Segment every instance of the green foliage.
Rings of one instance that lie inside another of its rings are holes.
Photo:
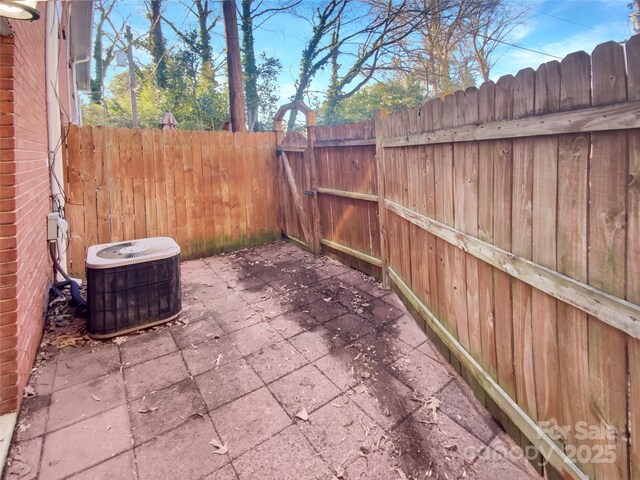
[[[422,104],[425,100],[423,92],[424,90],[419,81],[411,77],[406,79],[402,78],[393,78],[362,88],[351,96],[337,103],[334,108],[329,109],[326,100],[318,112],[320,124],[329,125],[373,119],[377,109],[384,108],[395,111],[413,107]]]
[[[152,66],[141,68],[141,75],[137,80],[137,101],[139,124],[141,128],[158,128],[164,112],[171,111],[178,122],[178,129],[199,130],[221,129],[224,122],[228,120],[228,92],[216,84],[210,64],[199,67],[199,53],[184,49],[179,51],[174,55],[166,55],[166,88],[159,87],[154,80],[154,71]],[[83,115],[84,123],[92,125],[104,125],[124,127],[131,127],[131,103],[128,72],[125,70],[113,75],[110,81],[102,105],[83,105]]]
[[[259,111],[258,120],[254,126],[254,131],[270,131],[273,127],[272,123],[278,106],[279,96],[279,90],[278,77],[282,69],[282,65],[279,59],[269,56],[263,51],[259,56],[259,61],[257,67],[257,88]]]

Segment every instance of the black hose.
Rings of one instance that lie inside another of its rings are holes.
[[[51,291],[58,296],[62,295],[61,289],[69,286],[70,288],[73,306],[87,307],[87,303],[80,293],[80,288],[76,282],[72,280],[70,276],[63,270],[56,258],[56,242],[52,241],[49,244],[50,255],[54,266],[54,279],[57,272],[58,272],[67,280],[62,282],[54,282],[51,288]]]

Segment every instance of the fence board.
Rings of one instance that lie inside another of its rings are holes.
[[[557,267],[559,272],[583,282],[587,280],[588,169],[590,137],[584,134],[560,135],[558,153],[558,206],[557,229]],[[588,332],[587,315],[574,307],[558,301],[558,334],[560,373],[563,419],[565,424],[574,425],[582,421],[589,425],[597,423],[589,408],[588,375]],[[565,110],[590,106],[591,78],[591,59],[585,52],[578,52],[565,58],[561,63],[560,108]],[[573,428],[566,436],[565,444],[577,447],[581,442],[589,445],[590,441],[577,439]],[[576,459],[582,470],[589,475],[593,475],[593,467],[590,463]],[[573,348],[563,348],[569,344]]]
[[[625,238],[626,192],[622,187],[626,182],[628,167],[626,133],[622,132],[592,133],[592,150],[589,173],[590,177],[589,253],[588,274],[589,284],[622,298],[625,290]],[[598,418],[614,428],[622,436],[626,429],[626,393],[627,389],[626,342],[624,334],[591,317],[589,323],[589,372],[591,405]],[[593,79],[593,105],[601,105],[626,101],[626,79],[623,49],[618,43],[610,42],[596,47],[592,57]],[[612,464],[596,464],[596,475],[611,479],[626,478],[626,442],[615,441],[615,452],[619,462]],[[604,438],[599,443],[606,447],[609,442]]]
[[[82,214],[84,222],[84,233],[81,239],[76,239],[76,241],[80,240],[78,247],[81,252],[89,245],[97,243],[97,217],[86,213],[87,209],[95,208],[96,202],[96,193],[95,170],[97,161],[92,161],[95,154],[93,138],[93,133],[91,130],[83,131],[81,142],[81,161],[80,172],[83,189],[82,196]]]
[[[142,151],[142,135],[140,129],[134,129],[131,133],[131,160],[130,169],[132,177],[133,210],[134,222],[134,237],[139,238],[145,234],[146,230],[146,221],[144,179],[144,163]]]
[[[159,236],[158,230],[157,205],[155,201],[155,182],[154,145],[153,130],[146,129],[141,131],[142,143],[142,154],[143,172],[141,180],[144,185],[143,197],[146,226],[146,230],[140,235]]]
[[[485,262],[480,262],[478,267],[479,301],[479,315],[482,351],[482,362],[487,372],[493,379],[497,381],[497,359],[495,337],[495,315],[493,285],[493,268]],[[478,149],[478,229],[477,234],[478,238],[488,243],[493,243],[493,142],[479,142]],[[495,86],[494,82],[485,82],[479,89],[478,100],[479,122],[488,122],[494,120]]]
[[[120,168],[122,168],[122,178],[120,184],[122,191],[121,197],[122,199],[120,215],[122,219],[123,231],[123,239],[131,239],[136,238],[135,231],[135,211],[133,185],[132,166],[132,131],[121,127],[118,131],[120,150]]]
[[[158,229],[156,235],[163,236],[168,236],[168,214],[165,176],[164,163],[164,150],[162,134],[160,130],[153,130],[153,146],[154,174],[154,184],[153,197],[151,201],[155,200],[156,205]]]
[[[627,300],[640,305],[640,240],[640,184],[640,132],[636,131],[628,132],[629,160],[629,170],[627,198],[627,263],[626,268]],[[629,417],[630,415],[630,455],[631,479],[640,476],[640,340],[629,337],[628,344],[629,355],[628,362],[629,367],[630,401]],[[627,86],[628,101],[640,101],[640,36],[633,36],[626,45],[628,73]]]
[[[107,127],[73,126],[69,127],[65,148],[65,189],[70,200],[67,209],[72,240],[69,252],[72,275],[83,277],[86,249],[91,245],[154,236],[171,236],[181,244],[183,257],[210,254],[237,247],[241,238],[247,245],[276,238],[278,233],[277,208],[273,195],[277,174],[275,159],[275,140],[272,134],[235,134],[229,133],[118,129]],[[256,226],[248,239],[246,228],[242,237],[237,230],[238,222],[230,216],[229,200],[230,192],[245,192],[242,200],[234,198],[236,209],[233,214],[241,212],[245,222]],[[264,209],[246,209],[247,197],[256,205],[265,205]],[[234,169],[239,157],[245,169]],[[234,176],[227,175],[232,167]]]
[[[107,154],[107,140],[106,129],[103,127],[96,127],[93,132],[95,151],[94,153],[95,163],[96,195],[97,223],[98,221],[97,232],[97,243],[105,243],[110,236],[109,211],[109,194],[108,177]]]

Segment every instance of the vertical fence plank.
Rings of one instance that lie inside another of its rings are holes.
[[[173,134],[172,143],[173,165],[175,210],[176,218],[176,233],[174,233],[186,256],[191,256],[191,246],[188,242],[187,229],[187,205],[185,192],[186,156],[190,154],[191,131],[175,131]]]
[[[196,176],[196,163],[201,162],[201,149],[199,131],[190,131],[188,139],[183,145],[184,173],[185,189],[184,196],[186,216],[186,234],[190,256],[194,256],[200,254],[200,245],[199,230],[201,226],[198,221],[198,200],[199,194]]]
[[[134,222],[134,234],[135,238],[143,238],[147,235],[145,198],[144,178],[145,174],[144,167],[144,162],[142,136],[142,131],[135,128],[132,132],[132,161],[131,165],[133,196]]]
[[[108,173],[107,158],[107,142],[106,135],[108,130],[104,127],[94,127],[93,131],[94,141],[94,159],[95,165],[96,199],[97,234],[96,243],[101,244],[110,242],[109,207]]]
[[[512,327],[512,303],[510,278],[505,272],[494,270],[494,281],[496,345],[498,377],[499,384],[512,398],[516,398],[515,385],[515,375],[513,362]],[[511,250],[511,238],[512,156],[512,142],[508,140],[494,141],[494,154],[493,163],[494,169],[493,228],[494,244],[500,248]],[[501,120],[511,119],[513,112],[513,76],[505,76],[500,79],[496,85],[495,100],[495,120]]]
[[[463,212],[464,216],[463,226],[465,233],[478,237],[478,219],[479,181],[478,176],[479,148],[476,142],[465,143],[465,162],[463,166],[463,178],[466,189],[466,201]],[[479,313],[480,309],[479,288],[479,261],[474,257],[466,254],[466,278],[467,314],[470,352],[478,362],[482,360],[482,346]],[[463,111],[465,125],[477,124],[479,120],[479,91],[475,88],[470,88],[465,91],[465,103]],[[475,389],[477,393],[481,393],[479,389]]]
[[[495,379],[497,379],[497,359],[495,337],[495,316],[492,266],[480,261],[478,270],[479,294],[479,315],[482,345],[482,363],[487,372]],[[493,243],[493,142],[479,142],[478,175],[478,238],[489,243]],[[495,113],[495,84],[491,82],[485,82],[480,87],[478,97],[479,110],[479,120],[481,124],[493,121]]]
[[[222,216],[224,244],[232,244],[236,242],[237,234],[237,224],[232,224],[232,192],[229,187],[230,183],[236,176],[230,174],[230,166],[234,162],[230,158],[232,147],[233,136],[228,132],[218,132],[217,137],[220,147],[220,171],[221,193],[223,209]]]
[[[626,268],[627,300],[636,304],[640,305],[640,238],[640,133],[637,129],[628,133],[629,149],[629,167],[627,201],[627,263]],[[640,478],[640,340],[633,338],[628,338],[628,345],[629,355],[630,417],[629,422],[631,435],[629,443],[631,456],[630,460],[631,478]],[[640,36],[636,35],[629,40],[626,45],[628,73],[628,101],[640,101]]]
[[[84,223],[81,248],[77,251],[81,256],[77,258],[77,264],[81,275],[84,271],[84,265],[86,257],[86,253],[89,246],[97,244],[97,228],[96,199],[96,161],[94,161],[95,151],[93,136],[93,129],[90,125],[82,128],[81,163],[81,171],[83,190],[83,219]]]
[[[211,153],[212,167],[211,175],[213,202],[214,207],[212,212],[213,218],[209,221],[213,223],[214,231],[214,240],[213,247],[216,251],[223,245],[225,234],[225,229],[224,225],[225,213],[226,208],[224,204],[224,200],[222,194],[222,182],[221,159],[222,156],[219,136],[217,132],[211,132],[209,135],[209,141]]]
[[[198,246],[198,255],[202,256],[206,253],[207,223],[206,213],[208,208],[206,206],[206,186],[204,182],[204,176],[205,150],[208,154],[208,144],[205,131],[195,131],[197,138],[197,146],[194,141],[193,150],[194,159],[193,164],[195,207],[195,212]]]
[[[216,205],[214,201],[213,182],[213,155],[211,147],[211,132],[204,131],[201,138],[202,160],[201,173],[202,199],[203,203],[197,207],[202,209],[202,220],[204,225],[203,250],[204,254],[214,253],[215,249],[213,246],[213,242],[216,236],[215,228],[217,223],[215,213]]]
[[[532,298],[533,324],[534,335],[533,339],[534,373],[536,382],[537,418],[541,421],[555,420],[563,425],[561,398],[561,391],[559,367],[559,350],[557,340],[557,301],[550,296],[534,289]],[[532,260],[553,270],[557,270],[557,225],[558,145],[558,138],[551,136],[536,139],[534,154],[533,230],[533,245]],[[556,60],[542,65],[536,73],[536,113],[541,114],[558,112],[560,107],[560,64]]]
[[[76,125],[69,125],[66,153],[67,160],[66,181],[67,186],[66,195],[65,215],[69,223],[69,236],[68,259],[70,263],[72,272],[77,273],[76,267],[82,259],[82,230],[84,227],[83,210],[84,206],[81,164],[81,129]]]
[[[144,207],[146,214],[146,232],[144,236],[149,237],[153,237],[158,236],[157,201],[155,194],[155,185],[156,179],[155,175],[154,154],[154,147],[153,130],[145,129],[141,131],[142,137],[142,153],[144,193]]]
[[[122,190],[122,210],[121,212],[123,224],[123,240],[131,240],[135,238],[135,220],[133,180],[132,169],[132,131],[129,129],[121,128],[119,131],[120,157],[120,166],[123,170],[121,174],[122,176],[121,186]]]
[[[108,182],[110,214],[111,240],[113,242],[122,241],[124,238],[122,218],[122,202],[120,154],[119,155],[120,143],[120,130],[114,128],[107,131],[107,155],[108,165],[107,172],[109,177]]]
[[[558,151],[557,267],[559,272],[586,283],[587,274],[588,171],[590,134],[560,135]],[[558,336],[561,392],[562,396],[562,418],[565,424],[573,426],[581,422],[591,425],[596,424],[589,408],[588,326],[586,313],[563,302],[558,302]],[[589,55],[583,52],[568,55],[561,63],[560,109],[566,111],[590,106],[591,82],[591,63]],[[591,443],[586,439],[576,439],[576,428],[571,428],[564,440],[566,445],[577,446],[582,443]],[[588,475],[593,476],[593,466],[591,462],[582,462],[576,458],[579,467]]]
[[[426,253],[427,249],[425,232],[414,224],[409,224],[410,263],[411,267],[409,281],[412,289],[422,301],[425,301],[425,293],[428,289],[428,278]],[[408,206],[414,211],[424,213],[426,202],[424,198],[426,168],[424,164],[423,147],[407,147],[407,166]],[[421,114],[419,107],[410,111],[408,131],[412,133],[419,133],[422,129],[422,123],[419,119]]]
[[[155,200],[157,216],[157,227],[158,225],[157,235],[162,236],[168,236],[168,212],[166,188],[165,164],[164,156],[163,133],[161,130],[153,130],[153,151],[154,173],[154,186]]]
[[[167,230],[165,234],[177,240],[178,239],[176,198],[175,181],[174,173],[178,165],[177,165],[174,154],[174,148],[173,144],[179,141],[178,132],[170,130],[162,130],[163,148],[164,171],[165,185],[165,195],[167,222]],[[183,254],[187,253],[183,249]]]
[[[592,151],[589,175],[590,191],[588,280],[590,285],[623,299],[625,291],[625,253],[626,191],[628,168],[626,132],[621,132],[592,133]],[[626,338],[622,332],[594,318],[589,319],[589,373],[591,406],[597,419],[612,427],[616,433],[615,450],[616,462],[596,464],[596,477],[610,479],[627,478],[626,405],[627,389]],[[597,46],[592,55],[593,83],[593,106],[626,101],[626,75],[623,48],[614,41]],[[605,447],[609,442],[604,438],[598,442]]]
[[[469,350],[468,314],[467,310],[466,253],[448,244],[453,254],[453,270],[451,274],[453,278],[453,287],[451,291],[453,309],[458,339],[465,349]],[[469,204],[473,199],[468,197],[469,190],[465,176],[466,164],[471,161],[467,156],[467,146],[461,143],[453,143],[452,148],[453,155],[452,170],[452,182],[453,226],[460,231],[464,231],[466,224],[466,212],[469,208]],[[465,93],[461,90],[450,96],[454,101],[448,104],[445,98],[445,126],[456,127],[464,125],[464,109],[466,101]],[[451,120],[448,120],[448,113],[451,108]]]
[[[532,302],[532,287],[518,280],[512,280],[513,327],[514,343],[513,351],[517,401],[532,418],[537,418],[533,364]],[[511,220],[511,251],[524,258],[531,259],[532,253],[532,203],[534,148],[535,139],[513,139],[513,156]],[[535,72],[531,69],[523,69],[514,77],[514,95],[513,118],[520,118],[533,114],[535,95]]]

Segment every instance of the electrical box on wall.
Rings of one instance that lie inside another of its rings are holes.
[[[47,217],[47,237],[48,241],[55,241],[58,237],[58,221],[60,220],[60,216],[59,212],[50,212]]]
[[[63,239],[66,237],[68,229],[68,222],[63,218],[61,216],[59,212],[50,212],[47,217],[47,237],[48,241],[54,241],[58,239],[58,238]]]

